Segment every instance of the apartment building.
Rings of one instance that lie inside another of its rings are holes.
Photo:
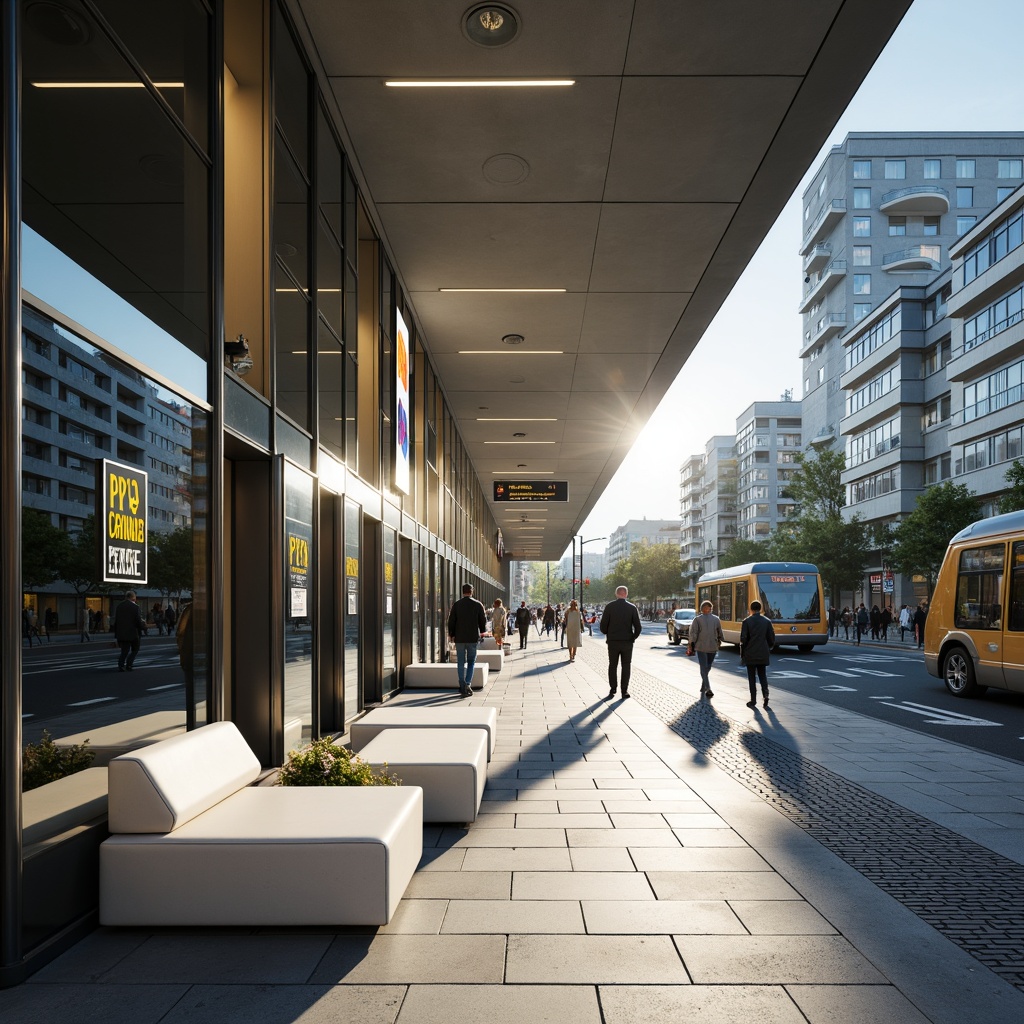
[[[775,529],[779,521],[792,514],[794,506],[785,489],[796,468],[796,456],[802,449],[803,432],[800,402],[785,395],[781,401],[752,403],[736,420],[736,529],[738,538],[753,540],[766,539]]]
[[[901,288],[928,285],[950,263],[950,248],[1021,184],[1024,132],[850,133],[824,160],[803,195],[803,234],[800,250],[803,291],[799,309],[804,321],[799,355],[802,362],[804,434],[808,445],[844,446],[841,423],[847,411],[841,382],[852,334]]]
[[[605,553],[607,573],[613,573],[618,562],[629,556],[635,544],[670,544],[679,549],[681,535],[680,524],[678,520],[650,520],[644,518],[630,520],[615,530],[608,539],[608,545]]]

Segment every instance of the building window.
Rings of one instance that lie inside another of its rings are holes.
[[[938,159],[925,159],[923,162],[923,178],[927,180],[934,180],[941,178],[941,161]]]
[[[971,229],[975,224],[978,219],[974,216],[958,216],[956,222],[957,235],[962,235]]]
[[[819,199],[823,196],[827,183],[827,176],[822,178],[822,179],[819,183],[817,191],[817,196]]]
[[[906,175],[906,160],[885,160],[885,166],[884,175],[886,179],[905,179]]]
[[[938,236],[940,229],[940,216],[927,216],[923,218],[923,236]]]
[[[854,246],[852,251],[853,255],[852,261],[854,266],[871,266],[871,246]]]
[[[854,303],[853,310],[854,322],[858,321],[868,315],[871,311],[872,307],[872,303]]]
[[[956,177],[959,179],[968,179],[976,177],[976,161],[973,159],[958,159],[956,165]]]
[[[856,237],[865,237],[870,236],[870,217],[859,216],[853,218],[853,235]]]
[[[950,395],[941,398],[927,404],[924,408],[922,415],[921,426],[922,430],[926,430],[932,427],[939,425],[948,421],[950,416]]]
[[[992,265],[1020,246],[1024,237],[1022,226],[1024,215],[1019,209],[1000,222],[978,243],[964,257],[964,283],[967,284]]]
[[[958,186],[956,189],[956,204],[958,208],[970,208],[974,206],[974,191],[973,187],[968,187]]]
[[[1022,397],[1022,373],[1024,362],[1019,361],[973,383],[965,385],[963,397],[963,422],[969,422],[1012,405],[1020,402]]]
[[[859,295],[867,295],[871,294],[871,278],[870,274],[854,274],[854,294]]]
[[[863,180],[871,178],[871,160],[855,160],[853,163],[853,178]]]
[[[997,165],[997,177],[1001,179],[1018,179],[1024,176],[1024,160],[1018,158],[1014,159],[999,159]]]
[[[871,205],[871,188],[854,188],[853,192],[854,202],[853,204],[855,209],[870,209]]]
[[[890,237],[902,236],[906,236],[906,216],[888,217],[888,233]]]
[[[1010,196],[1015,190],[1015,186],[1002,186],[997,188],[997,203],[1001,202]]]

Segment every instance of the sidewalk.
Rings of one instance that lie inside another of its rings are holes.
[[[100,929],[19,988],[0,993],[0,1017],[8,1024],[64,1017],[115,1024],[244,1022],[317,1024],[352,1019],[369,1024],[505,1024],[556,1020],[561,1024],[675,1023],[696,1014],[707,1024],[983,1024],[1024,1019],[1024,993],[1012,986],[1021,965],[1017,949],[997,935],[993,964],[1010,982],[968,952],[978,936],[1022,926],[1023,867],[838,774],[836,738],[853,736],[864,762],[906,757],[919,739],[928,740],[929,757],[983,764],[962,748],[779,692],[769,713],[744,708],[739,678],[715,681],[716,699],[705,703],[645,673],[634,672],[631,701],[606,702],[604,643],[588,638],[573,666],[554,640],[532,638],[473,701],[498,707],[499,735],[481,816],[469,829],[426,826],[424,859],[392,924],[381,929]],[[1024,768],[990,757],[1013,779],[991,795],[1012,805]],[[980,921],[965,932],[961,897]],[[400,700],[449,702],[419,693]]]

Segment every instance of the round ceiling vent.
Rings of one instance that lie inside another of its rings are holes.
[[[515,185],[521,183],[529,176],[530,167],[526,160],[514,154],[504,153],[492,156],[486,160],[482,166],[482,172],[486,180],[496,185]]]
[[[520,27],[519,17],[510,7],[500,4],[479,5],[470,9],[463,18],[463,32],[469,40],[478,45],[490,48],[500,47],[509,44],[517,37]]]

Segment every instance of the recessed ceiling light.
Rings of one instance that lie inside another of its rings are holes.
[[[522,356],[531,355],[561,355],[565,353],[561,350],[518,350],[514,352],[505,352],[498,350],[459,350],[457,354],[464,355],[518,355]]]
[[[515,422],[519,423],[532,422],[557,422],[557,418],[553,417],[497,417],[491,418],[477,417],[476,422]]]
[[[476,5],[464,15],[462,25],[464,34],[472,43],[489,48],[501,47],[513,41],[519,33],[520,23],[518,14],[511,8],[503,4]]]
[[[496,293],[500,294],[515,293],[527,294],[532,293],[542,294],[565,293],[566,288],[479,288],[457,287],[442,287],[437,290],[444,293]]]
[[[567,87],[575,85],[574,79],[487,79],[427,80],[384,80],[384,86],[392,88],[527,88]]]
[[[511,346],[517,346],[523,344],[525,338],[520,334],[511,333],[504,335],[501,339],[502,343]]]

